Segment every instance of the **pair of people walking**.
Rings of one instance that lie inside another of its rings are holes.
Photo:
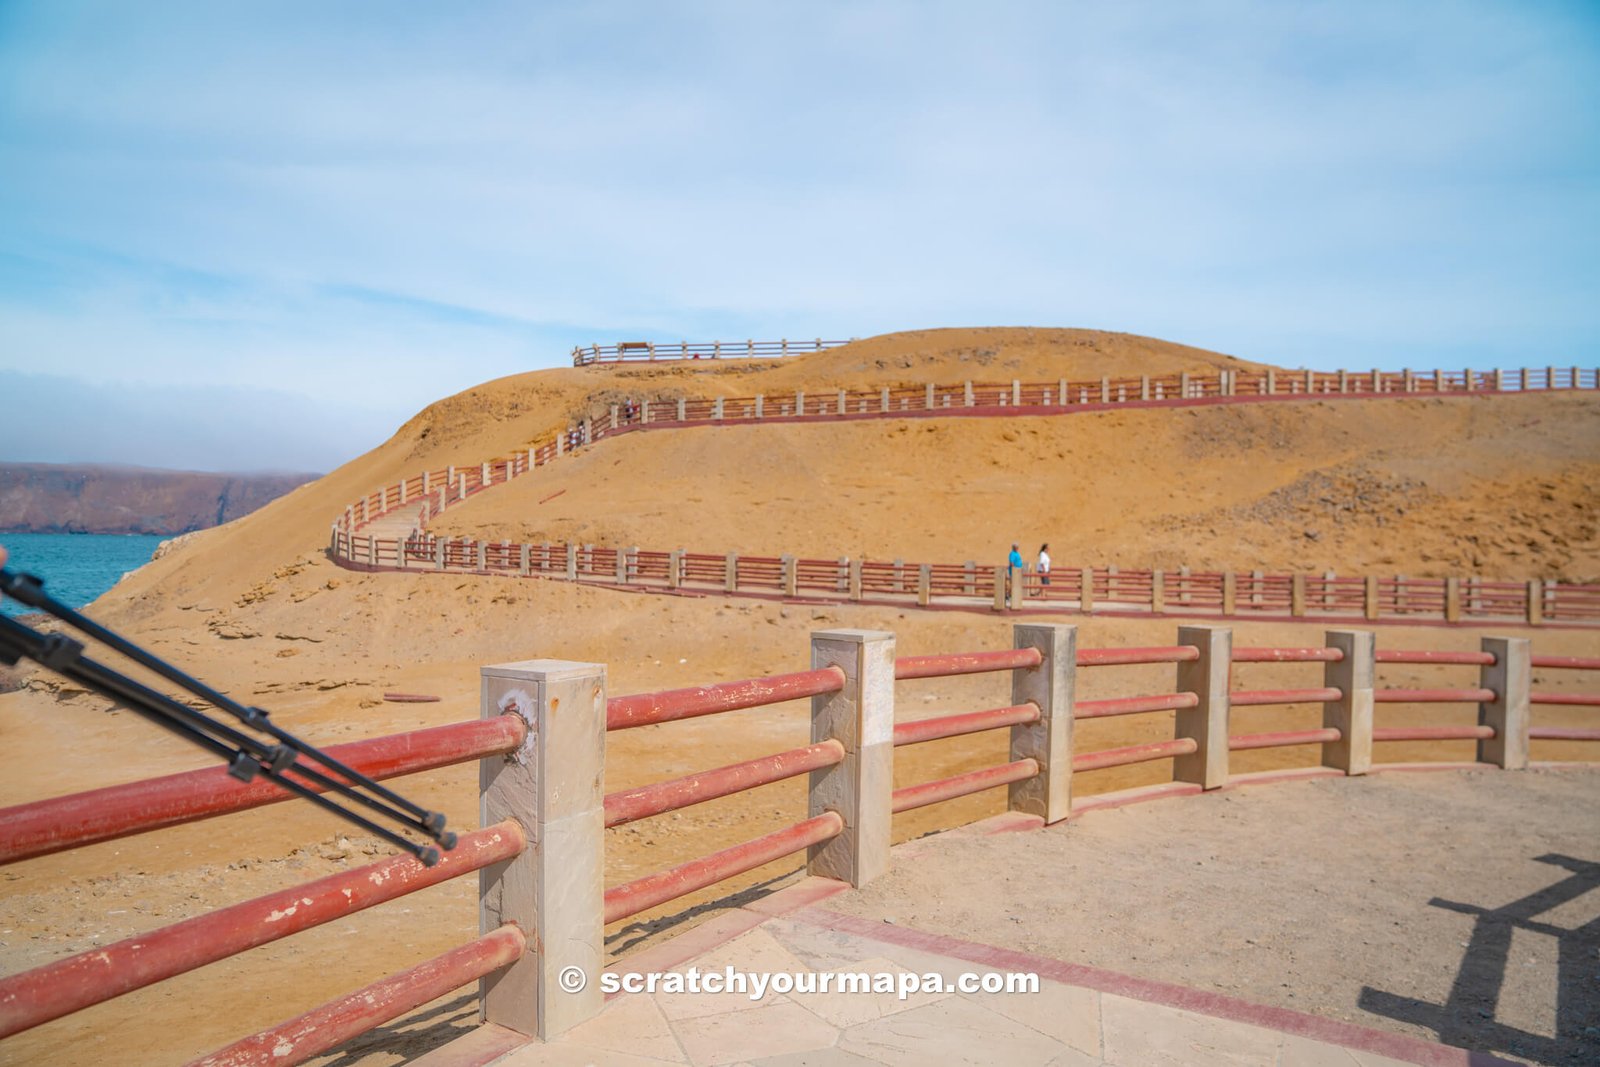
[[[1019,544],[1014,542],[1008,557],[1008,580],[1006,594],[1006,606],[1012,606],[1014,591],[1021,587],[1025,566]],[[1048,551],[1048,542],[1040,546],[1034,571],[1040,576],[1040,586],[1050,586],[1050,577],[1051,561]]]

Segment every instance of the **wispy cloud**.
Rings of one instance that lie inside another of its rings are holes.
[[[84,381],[279,390],[387,411],[396,424],[428,400],[500,374],[563,362],[572,344],[634,336],[858,335],[921,326],[1003,323],[1091,326],[1148,333],[1264,359],[1320,366],[1473,361],[1511,366],[1593,349],[1600,332],[1600,115],[1600,14],[1581,4],[1240,2],[1193,4],[492,4],[451,11],[413,6],[7,4],[0,19],[0,368],[74,374]]]

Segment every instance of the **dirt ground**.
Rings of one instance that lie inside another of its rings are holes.
[[[605,662],[613,695],[805,669],[809,632],[842,626],[893,630],[901,655],[1011,647],[1010,622],[989,615],[622,593],[545,581],[428,574],[351,574],[324,558],[328,524],[351,498],[427,466],[477,461],[524,446],[590,404],[642,389],[740,393],[805,385],[1032,378],[1245,366],[1223,356],[1123,335],[1069,331],[973,330],[900,335],[780,364],[546,371],[491,383],[428,408],[372,453],[238,521],[200,534],[126,579],[89,612],[322,745],[476,718],[480,665],[546,657]],[[0,972],[11,973],[378,857],[383,851],[319,813],[285,805],[0,868]],[[0,1063],[99,1063],[110,1057],[162,1064],[205,1052],[462,943],[476,933],[475,881],[454,882],[127,996],[0,1043]],[[1594,555],[1594,496],[1582,473],[1598,423],[1584,404],[1531,396],[1508,403],[1543,406],[1533,425],[1525,408],[1378,403],[1365,422],[1342,424],[1359,405],[1332,405],[1320,432],[1395,437],[1390,451],[1362,451],[1364,465],[1446,485],[1445,500],[1489,510],[1503,481],[1534,515],[1478,530],[1488,570],[1580,578]],[[207,760],[97,699],[39,674],[0,698],[0,806],[204,766]],[[691,432],[622,438],[576,458],[620,500],[604,520],[676,541],[684,513],[648,515],[652,484],[668,470],[630,441],[673,450],[678,471],[705,469],[699,493],[717,519],[715,548],[746,546],[743,523],[763,530],[762,486],[738,481]],[[806,744],[807,708],[794,704],[619,733],[608,740],[607,789],[622,789]],[[610,832],[606,848],[608,885],[655,871],[791,823],[803,812],[803,788],[791,781]],[[1226,460],[1234,424],[1184,432],[1198,470],[1213,460],[1229,472],[1204,483],[1220,547],[1241,513],[1311,468],[1273,452],[1276,433],[1300,440],[1291,424],[1252,440],[1256,464]],[[1138,553],[1177,536],[1157,529],[1145,540],[1118,513],[1157,514],[1181,495],[1163,467],[1174,440],[1129,451],[1114,504],[1092,510],[1106,560],[1136,565]],[[1018,456],[1040,471],[1061,463],[1044,437],[1007,441],[997,420],[951,420],[947,447],[918,452],[934,501],[963,478],[974,457]],[[827,471],[790,480],[842,495],[810,519],[820,546],[832,530],[859,530],[864,543],[889,547],[908,522],[887,479],[882,494]],[[1428,574],[1418,546],[1462,551],[1458,517],[1430,506],[1358,529],[1401,573]],[[683,929],[738,893],[793,871],[787,861],[619,925],[607,937],[614,955]],[[908,785],[1003,761],[1005,738],[1001,733],[914,746],[897,759],[897,785]],[[1003,677],[905,683],[896,694],[902,720],[1010,704]],[[477,825],[476,770],[468,766],[413,776],[398,785],[463,828]],[[470,1015],[470,998],[374,1036],[328,1062],[393,1064],[392,1030],[417,1029],[413,1051]],[[1080,626],[1080,648],[1173,644],[1175,621],[1060,617]],[[894,822],[900,841],[999,811],[1003,790],[910,812]],[[1172,691],[1172,668],[1100,668],[1080,675],[1080,698]],[[1080,723],[1078,745],[1085,750],[1171,737],[1170,713]],[[1241,527],[1241,569],[1277,553],[1288,559],[1306,539],[1298,520]],[[1477,649],[1481,629],[1380,627],[1379,648]],[[922,522],[926,549],[959,561],[971,543],[933,538],[941,528],[978,538],[985,507],[957,494],[950,523]],[[1241,708],[1238,733],[1321,725],[1319,707]],[[1242,665],[1239,689],[1321,685],[1316,665]],[[1496,459],[1475,482],[1445,446],[1448,426],[1477,427]],[[1600,656],[1600,635],[1584,630],[1495,631],[1533,636],[1537,653]],[[1320,644],[1322,627],[1239,623],[1239,645]],[[1382,668],[1381,686],[1474,685],[1471,668]],[[1171,765],[1159,763],[1082,775],[1082,793],[1165,781]],[[1472,706],[1383,706],[1384,724],[1474,722]],[[861,473],[900,447],[883,427],[830,438],[859,451]],[[1471,743],[1384,745],[1382,760],[1471,758]],[[1314,749],[1236,753],[1238,772],[1313,763]],[[1592,724],[1589,709],[1538,707],[1534,721],[1547,725]],[[1118,455],[1097,437],[1072,462],[1110,469]],[[1534,758],[1583,758],[1583,743],[1535,742]],[[1570,672],[1540,672],[1537,689],[1584,689]],[[438,694],[436,704],[384,703],[388,690]],[[997,512],[984,545],[1022,536]],[[1402,429],[1403,418],[1446,428]]]
[[[828,901],[831,910],[1198,988],[1544,1064],[1590,1065],[1600,1061],[1600,769],[1402,773],[1263,785],[1085,814],[1069,824],[1035,832],[929,838],[878,882]]]

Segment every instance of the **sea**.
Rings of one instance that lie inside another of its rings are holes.
[[[147,563],[164,536],[154,535],[0,533],[0,542],[10,553],[5,569],[35,575],[43,579],[45,592],[72,608],[81,608],[109,590],[125,574]],[[9,598],[0,598],[0,611],[11,616],[33,611]]]

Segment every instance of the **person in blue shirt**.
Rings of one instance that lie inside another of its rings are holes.
[[[1008,559],[1008,580],[1005,599],[1006,606],[1011,608],[1013,590],[1017,588],[1020,581],[1020,574],[1024,565],[1018,543],[1013,543]]]

